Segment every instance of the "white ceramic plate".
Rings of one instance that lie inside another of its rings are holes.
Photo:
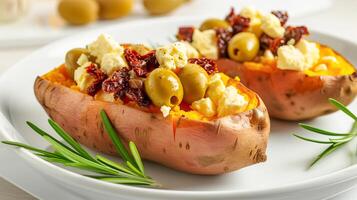
[[[148,173],[164,185],[166,189],[152,189],[110,184],[87,178],[44,161],[24,150],[15,150],[31,165],[47,176],[51,180],[86,199],[113,199],[117,198],[126,199],[132,198],[145,199],[243,199],[319,199],[331,196],[348,189],[357,183],[357,167],[355,163],[356,144],[350,144],[343,149],[333,154],[310,170],[306,170],[308,163],[325,147],[299,140],[292,136],[292,133],[308,134],[297,126],[295,122],[273,121],[268,151],[268,161],[262,164],[255,165],[229,174],[218,176],[199,176],[182,173],[149,162],[145,162]],[[3,138],[10,140],[17,140],[45,148],[46,144],[25,125],[25,120],[31,120],[40,126],[50,130],[46,122],[47,116],[35,99],[32,87],[36,76],[42,74],[59,65],[63,62],[65,52],[74,47],[81,47],[93,40],[101,33],[108,33],[121,42],[131,42],[135,43],[148,42],[167,43],[167,38],[175,34],[179,25],[197,25],[202,19],[183,18],[177,19],[168,18],[155,20],[128,23],[79,35],[73,36],[46,46],[21,61],[4,74],[0,81],[0,132]],[[313,39],[332,46],[356,64],[357,45],[332,36],[313,32]],[[327,129],[343,131],[348,130],[352,121],[340,112],[332,114],[307,122]],[[357,103],[356,101],[349,106],[353,111],[357,111]]]

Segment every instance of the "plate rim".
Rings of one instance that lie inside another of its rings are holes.
[[[236,197],[239,196],[251,197],[259,196],[279,194],[285,193],[291,191],[303,191],[307,189],[312,189],[340,183],[357,177],[357,165],[352,165],[337,171],[327,174],[281,186],[277,186],[254,189],[232,190],[210,191],[193,191],[181,190],[159,189],[122,185],[109,183],[89,178],[81,175],[48,162],[38,157],[29,151],[24,149],[16,149],[15,151],[28,162],[37,169],[40,168],[50,170],[55,173],[59,173],[63,174],[63,177],[59,178],[52,175],[53,178],[59,179],[70,178],[70,184],[79,183],[79,187],[85,187],[89,184],[92,189],[99,190],[99,188],[105,188],[112,193],[113,192],[118,192],[118,190],[129,192],[133,194],[141,193],[141,195],[148,195],[160,197],[165,197],[173,195],[180,197],[204,197],[215,198],[225,196],[227,197],[232,196]],[[191,22],[202,19],[202,17],[196,17],[189,16],[180,18],[174,17],[160,17],[153,19],[131,21],[100,29],[94,29],[85,33],[86,34],[96,33],[100,31],[103,32],[116,29],[122,29],[128,26],[141,26],[141,24],[151,23],[174,22],[180,21],[184,22],[191,21]],[[43,52],[52,47],[68,40],[73,37],[78,37],[84,33],[78,33],[50,43],[36,50],[3,72],[0,77],[0,82],[2,82],[5,76],[38,53]],[[13,132],[17,137],[22,136],[5,116],[1,110],[0,113],[0,132],[4,137],[4,139],[18,141],[9,133]],[[357,47],[357,43],[337,36],[310,29],[312,33],[314,33],[329,37],[332,37],[338,40],[349,43]],[[45,174],[51,175],[48,171],[44,171]]]

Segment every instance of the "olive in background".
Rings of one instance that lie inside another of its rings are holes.
[[[240,62],[253,60],[255,58],[259,51],[259,40],[255,34],[248,32],[242,32],[237,34],[229,41],[228,46],[228,54],[230,58],[236,61],[240,61]]]
[[[82,25],[90,23],[96,21],[98,17],[98,13],[99,9],[98,3],[94,0],[61,0],[58,5],[58,11],[61,17],[65,20],[70,24],[75,25]]]
[[[180,80],[174,72],[168,69],[160,68],[156,68],[158,69],[153,70],[146,79],[144,83],[146,92],[152,101],[154,105],[160,107],[165,105],[166,106],[173,107],[180,104],[183,98],[183,88]]]
[[[184,0],[143,0],[143,4],[144,6],[150,14],[155,15],[159,15],[168,13],[174,10],[180,6],[184,3],[188,1]]]
[[[201,24],[200,29],[202,31],[212,29],[218,28],[222,28],[226,29],[230,27],[229,23],[226,21],[221,19],[215,18],[211,18],[206,20]]]
[[[207,73],[201,66],[194,64],[187,64],[181,71],[179,74],[179,77],[183,86],[184,92],[184,96],[183,98],[185,102],[190,104],[204,97],[208,86],[208,78],[209,78]]]
[[[100,19],[115,19],[121,17],[126,16],[132,12],[133,8],[134,0],[97,0],[100,9],[99,14]]]

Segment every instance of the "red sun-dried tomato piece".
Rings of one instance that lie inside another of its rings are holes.
[[[138,77],[144,77],[148,73],[159,66],[158,62],[155,55],[155,51],[151,51],[148,53],[144,55],[140,55],[139,53],[134,50],[128,48],[124,50],[124,55],[127,62],[130,68],[135,72]]]
[[[117,93],[122,90],[126,90],[129,86],[129,82],[130,78],[129,70],[126,68],[125,68],[120,69],[122,70],[116,71],[108,78],[104,81],[102,85],[103,91],[110,93]]]
[[[143,84],[141,84],[141,87],[138,87],[139,84],[131,84],[129,83],[135,79],[130,79],[130,76],[128,68],[124,68],[120,70],[113,73],[111,77],[110,77],[104,81],[102,86],[104,91],[110,93],[114,93],[114,98],[117,99],[121,99],[125,104],[132,101],[137,103],[138,105],[143,106],[149,106],[151,102],[144,90]]]
[[[248,28],[250,24],[250,18],[244,17],[240,15],[235,14],[234,8],[231,8],[231,10],[227,17],[225,18],[227,22],[231,25],[233,32],[233,34],[236,34],[240,32],[244,31],[244,29]]]
[[[279,47],[285,44],[285,40],[282,38],[275,38],[275,39],[263,33],[261,37],[260,38],[260,48],[263,50],[269,50],[274,54],[276,54]]]
[[[126,91],[125,96],[125,98],[123,100],[124,102],[130,100],[128,101],[133,101],[138,103],[138,105],[146,107],[150,105],[151,101],[147,95],[144,90],[137,88],[130,88]]]
[[[194,27],[190,26],[186,27],[181,27],[179,28],[177,36],[178,40],[184,40],[182,41],[192,42],[192,39],[194,31]]]
[[[278,11],[272,11],[271,13],[276,16],[279,20],[282,26],[284,26],[288,20],[289,16],[287,12],[286,11],[282,11],[276,10]]]
[[[101,89],[103,81],[107,78],[107,76],[103,71],[98,68],[96,64],[92,63],[86,68],[86,72],[91,76],[95,79],[94,80],[91,84],[87,89],[87,94],[93,96]]]
[[[219,57],[228,57],[228,51],[227,53],[228,44],[230,40],[232,37],[232,32],[226,29],[222,28],[218,28],[217,30],[216,28],[217,44],[217,45],[219,53]]]
[[[292,38],[293,40],[294,38],[295,44],[299,42],[303,36],[304,35],[308,35],[309,33],[309,32],[306,26],[299,26],[295,27],[291,26],[288,26],[286,29],[284,36],[285,42],[289,42]]]
[[[206,58],[191,58],[187,61],[190,63],[199,65],[204,69],[205,69],[208,74],[210,74],[214,73],[218,71],[218,68],[216,62],[214,60]]]

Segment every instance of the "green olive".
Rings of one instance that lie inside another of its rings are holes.
[[[87,50],[82,48],[74,48],[67,52],[65,58],[65,66],[69,75],[73,78],[74,74],[74,72],[79,66],[77,62],[79,58],[82,54],[89,56],[89,54]]]
[[[144,85],[145,83],[145,88],[146,92],[152,101],[154,105],[160,107],[165,105],[172,107],[180,104],[182,100],[183,96],[183,88],[180,80],[174,72],[168,69],[160,68],[156,68],[158,69],[153,70],[146,79]]]
[[[184,96],[183,98],[185,102],[190,104],[194,102],[195,101],[199,100],[205,96],[206,91],[208,84],[208,80],[209,78],[207,73],[201,66],[194,64],[187,64],[182,70],[179,75],[179,77],[183,86],[184,92]]]
[[[228,48],[228,53],[230,58],[236,61],[249,61],[255,58],[258,53],[259,49],[259,41],[256,35],[252,33],[248,32],[242,32],[237,34],[229,41]]]
[[[201,31],[212,29],[218,28],[222,28],[226,29],[230,27],[229,23],[227,21],[220,19],[214,18],[213,18],[205,20],[201,25],[200,28]]]
[[[66,20],[69,24],[76,25],[81,25],[90,23],[96,21],[98,17],[98,12],[99,8],[98,3],[94,0],[61,0],[58,5],[58,11],[62,18]]]
[[[180,6],[186,1],[184,0],[143,0],[143,4],[144,6],[150,14],[155,15],[159,15],[168,13],[174,10]]]
[[[100,10],[99,15],[101,19],[114,19],[126,16],[132,12],[133,8],[134,0],[97,0],[97,1],[99,4]]]

